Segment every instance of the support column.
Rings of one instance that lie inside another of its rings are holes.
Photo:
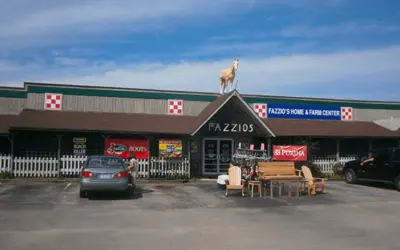
[[[186,139],[187,144],[188,156],[188,165],[189,163],[188,170],[188,179],[192,178],[191,177],[191,139],[189,138]]]
[[[61,177],[61,163],[62,165],[61,159],[61,155],[62,139],[63,135],[61,134],[57,134],[58,144],[57,161],[58,159],[58,170],[57,168],[58,177]]]
[[[340,162],[340,139],[336,139],[336,161],[339,162]]]
[[[14,169],[14,148],[15,140],[15,136],[14,134],[10,134],[8,137],[8,139],[10,143],[10,159],[8,169],[9,174],[12,175],[13,175]]]
[[[104,140],[103,145],[105,145],[105,141],[111,136],[108,134],[101,134],[101,136],[102,136]],[[104,155],[106,150],[108,149],[104,148],[103,155]]]
[[[267,151],[269,158],[270,156],[272,160],[272,139],[271,137],[267,137]]]
[[[369,152],[368,153],[368,157],[372,157],[372,152],[371,152],[373,148],[373,141],[374,140],[370,139],[368,141],[368,148]]]
[[[150,147],[151,149],[151,144],[152,140],[156,137],[152,136],[148,136],[144,137],[149,141],[148,156],[148,174],[147,172],[149,179],[151,175],[151,168],[152,164],[151,157],[151,152]],[[158,156],[157,157],[158,159]]]

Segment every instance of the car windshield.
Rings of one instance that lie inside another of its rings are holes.
[[[105,167],[124,167],[124,163],[121,158],[117,157],[93,157],[88,159],[87,167],[94,167],[98,168]]]

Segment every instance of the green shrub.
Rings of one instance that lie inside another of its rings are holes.
[[[11,179],[12,177],[11,173],[9,172],[1,172],[0,175],[0,179]]]
[[[343,169],[343,165],[339,162],[338,162],[334,164],[332,168],[333,170],[334,176],[338,176],[342,177],[344,176]]]

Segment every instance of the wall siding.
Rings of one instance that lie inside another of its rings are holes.
[[[126,113],[137,113],[160,114],[167,114],[168,106],[168,100],[152,99],[126,98],[107,97],[89,96],[63,95],[63,110],[73,111],[94,112]],[[198,115],[210,102],[190,101],[184,101],[183,114],[186,115]],[[28,93],[28,108],[35,109],[44,109],[44,94],[32,93]]]
[[[22,98],[12,98],[0,97],[0,114],[5,115],[11,115],[18,114],[22,111],[25,106],[26,102],[26,99]]]
[[[391,116],[395,117],[400,118],[400,110],[390,110],[378,109],[374,110],[368,109],[355,109],[353,110],[354,114],[354,118],[358,121],[371,121],[390,118]]]
[[[168,105],[167,100],[155,99],[126,98],[110,97],[86,96],[68,95],[63,95],[63,110],[88,112],[86,111],[99,112],[134,113],[166,114]],[[364,109],[354,108],[354,120],[359,121],[371,121],[388,118],[391,116],[400,117],[400,110],[370,109]],[[0,98],[0,104],[2,114],[14,114],[20,112],[24,105],[24,99],[18,98]],[[193,115],[197,116],[210,102],[200,101],[192,101],[184,100],[184,115]],[[34,93],[29,93],[28,96],[27,107],[33,109],[43,109],[44,103],[44,94]]]

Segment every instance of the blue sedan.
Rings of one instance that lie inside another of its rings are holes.
[[[130,175],[126,168],[126,164],[124,162],[120,157],[114,156],[89,156],[87,160],[83,165],[81,172],[80,179],[80,197],[83,198],[87,197],[88,192],[97,191],[112,191],[121,192],[128,196],[133,193],[129,187],[131,182],[130,179]]]

